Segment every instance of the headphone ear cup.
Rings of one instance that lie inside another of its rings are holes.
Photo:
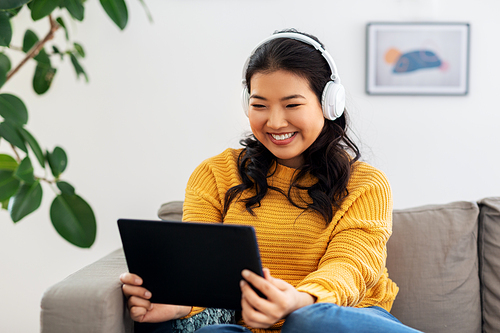
[[[342,84],[329,81],[325,86],[322,96],[322,108],[324,117],[329,120],[334,120],[338,118],[343,114],[345,107],[345,89]]]
[[[244,86],[242,92],[241,96],[242,106],[245,114],[248,118],[249,100],[249,94],[246,86]]]

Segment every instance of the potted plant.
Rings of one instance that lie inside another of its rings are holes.
[[[89,248],[95,241],[97,227],[95,215],[90,205],[76,192],[75,187],[61,178],[69,162],[64,149],[58,146],[51,151],[44,150],[27,127],[29,116],[28,109],[20,96],[2,91],[2,86],[29,61],[36,61],[36,68],[33,76],[32,87],[37,94],[42,95],[48,91],[57,72],[51,61],[51,57],[59,57],[63,60],[71,62],[78,78],[83,77],[88,83],[88,77],[80,62],[86,55],[82,45],[71,40],[69,32],[63,19],[60,15],[62,11],[67,11],[72,19],[83,22],[85,14],[85,0],[1,0],[0,5],[0,141],[10,149],[10,153],[0,153],[0,208],[7,210],[14,224],[39,208],[45,188],[50,188],[55,196],[50,207],[50,219],[57,232],[70,243],[83,248]],[[22,41],[12,41],[12,22],[21,10],[29,10],[33,21],[48,20],[50,24],[47,33],[40,39],[33,30],[26,29]],[[113,22],[122,30],[126,27],[128,19],[127,4],[122,0],[100,0],[102,7]],[[64,32],[68,47],[64,49],[52,43],[53,36],[59,32]],[[13,52],[24,52],[23,59],[13,67],[9,55]],[[44,175],[35,174],[34,162],[39,164]],[[149,13],[143,1],[139,0],[143,5],[151,21]]]

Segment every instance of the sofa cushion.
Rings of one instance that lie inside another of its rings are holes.
[[[479,246],[480,272],[483,310],[483,332],[488,333],[498,332],[500,325],[500,229],[500,197],[483,199],[479,203],[481,209],[479,223]]]
[[[475,202],[455,202],[442,205],[431,205],[401,210],[395,210],[393,216],[393,234],[388,243],[388,253],[387,264],[390,278],[398,284],[400,290],[393,306],[391,313],[405,324],[427,333],[466,332],[481,332],[481,319],[480,286],[478,271],[477,242],[479,208]]]
[[[182,220],[183,208],[183,201],[173,201],[171,202],[163,203],[157,213],[158,217],[163,220],[177,221],[181,221]]]

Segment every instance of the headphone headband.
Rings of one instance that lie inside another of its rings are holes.
[[[313,39],[305,35],[299,33],[289,32],[283,32],[274,34],[266,38],[259,43],[257,45],[252,51],[246,61],[243,69],[242,78],[242,83],[246,85],[246,72],[251,57],[259,47],[274,39],[285,38],[298,40],[310,45],[320,52],[327,62],[330,68],[331,72],[331,80],[339,84],[341,83],[340,77],[339,77],[336,65],[332,57],[322,46],[322,45]]]

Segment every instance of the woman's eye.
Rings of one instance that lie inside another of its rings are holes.
[[[263,108],[266,106],[263,106],[265,105],[255,104],[250,105],[254,108]]]
[[[300,106],[300,104],[290,104],[285,107],[289,108],[294,108]]]

